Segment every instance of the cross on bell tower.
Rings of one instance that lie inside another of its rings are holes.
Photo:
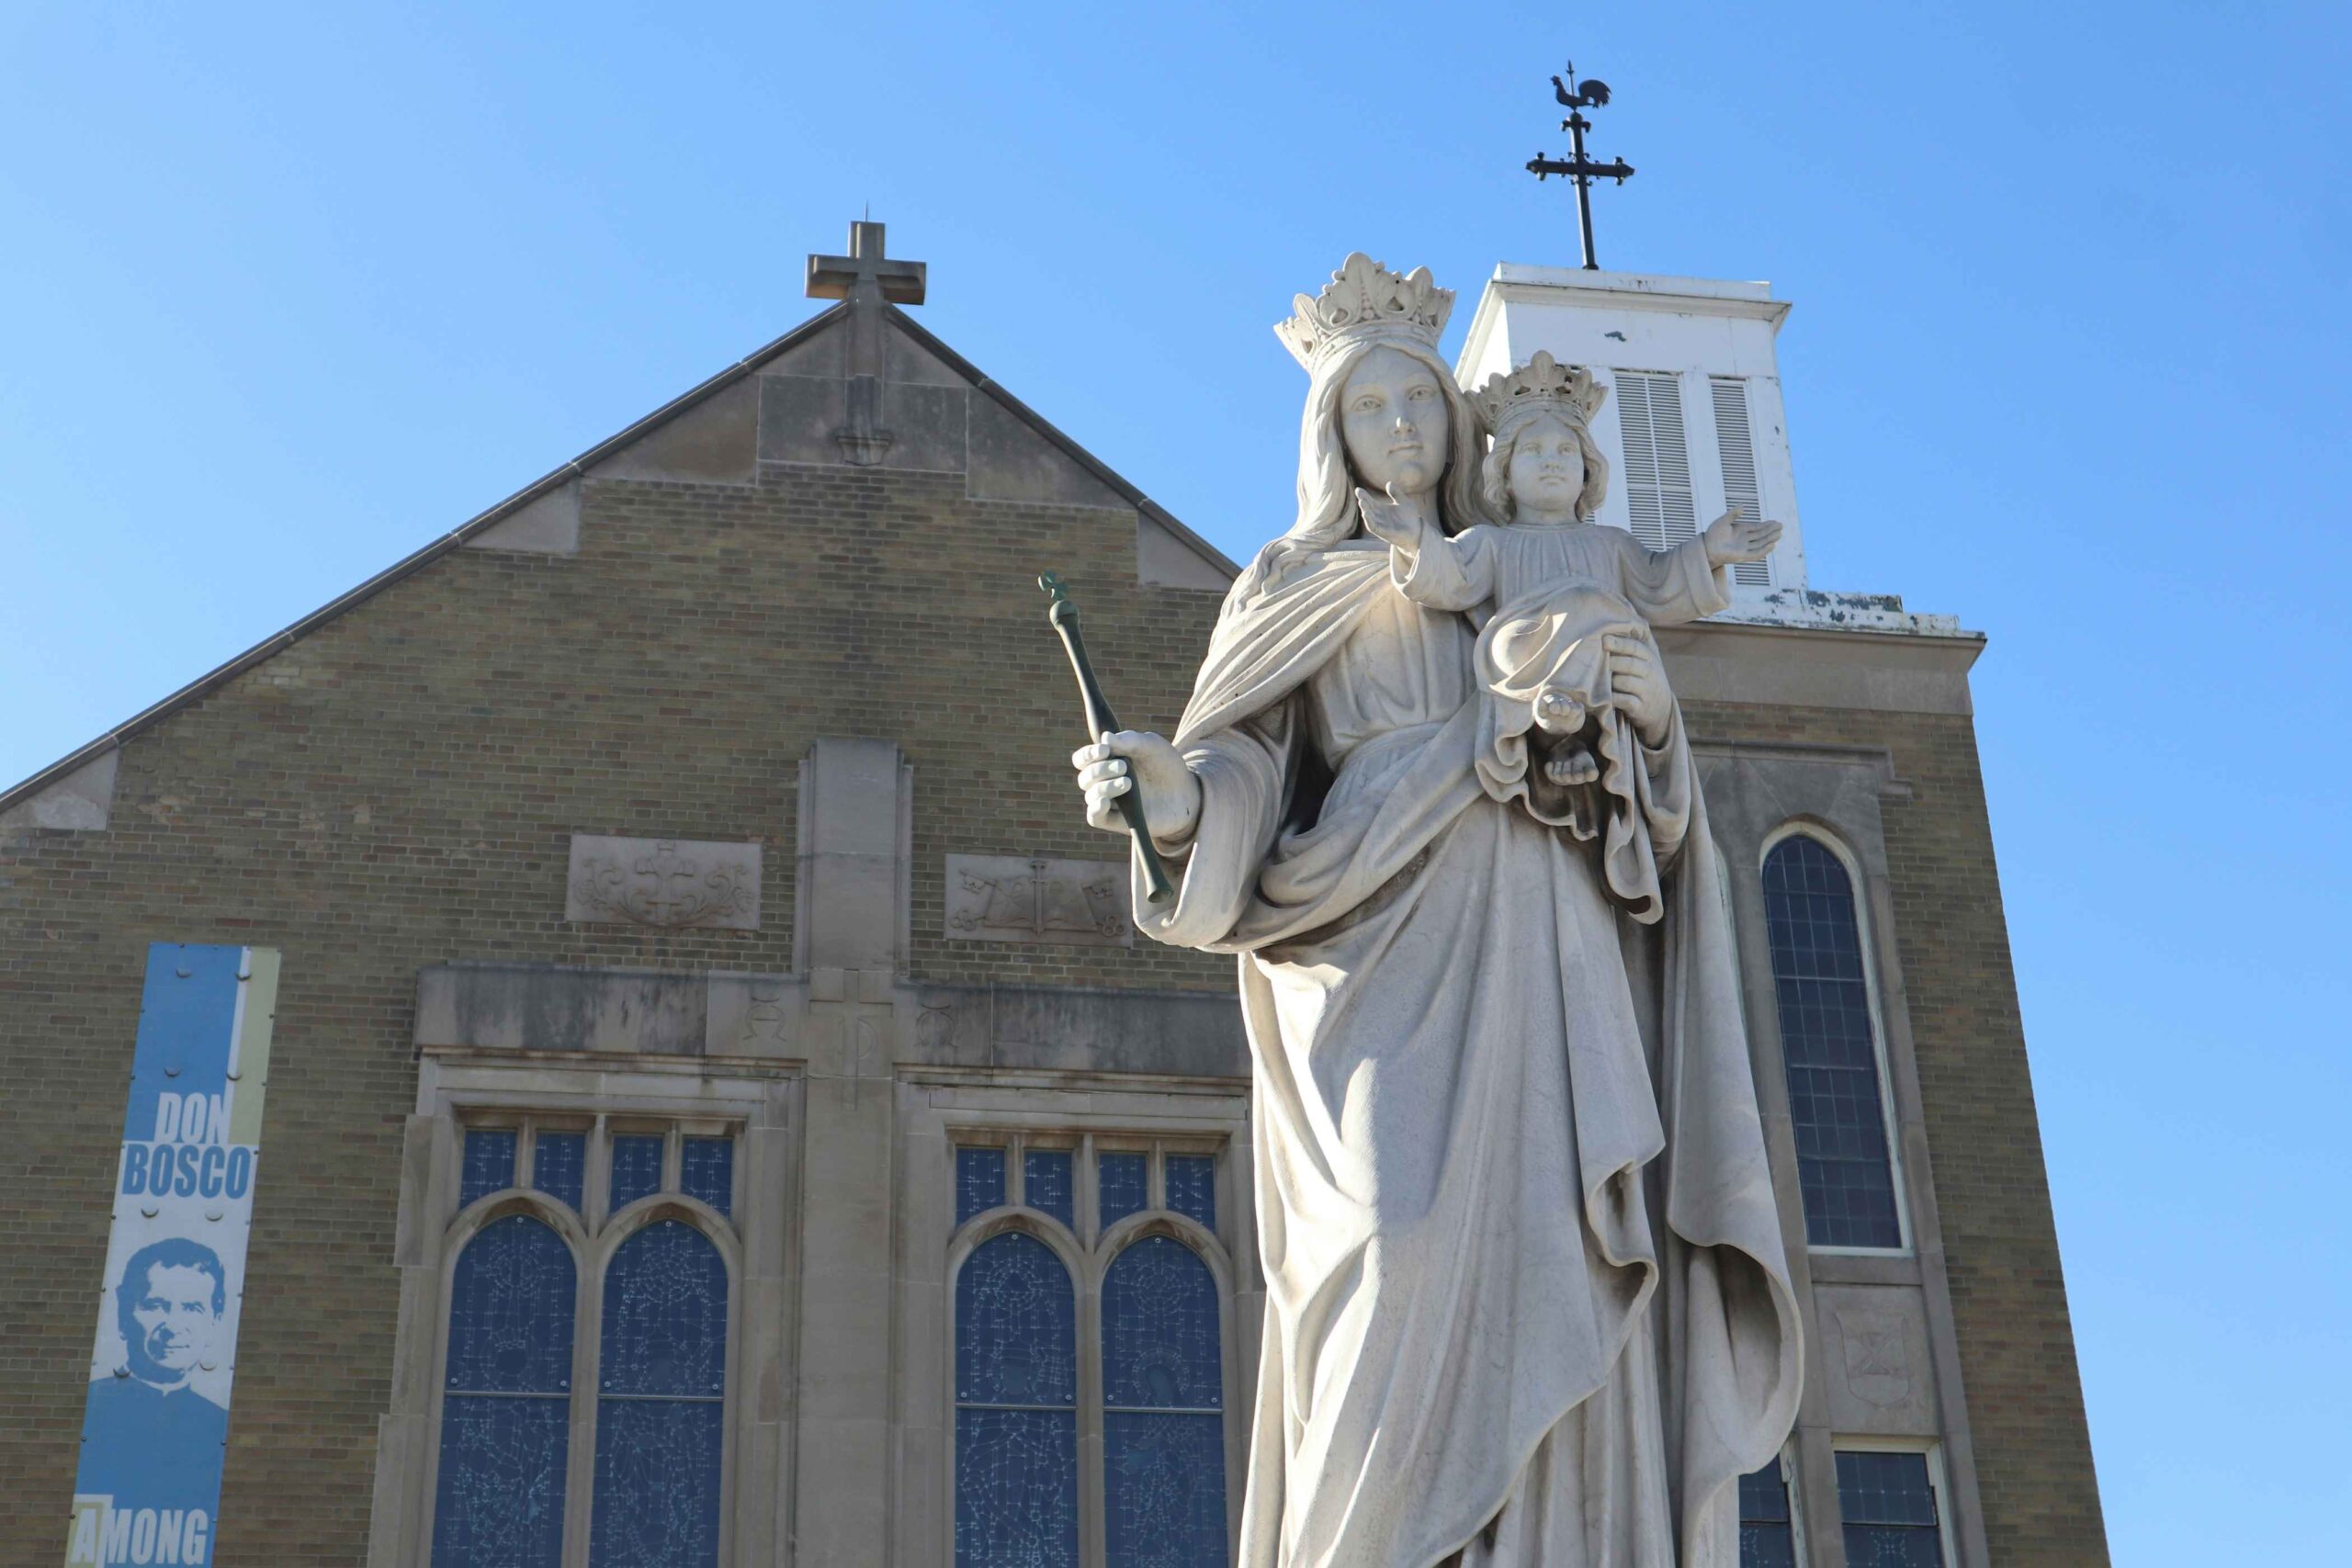
[[[1589,77],[1578,85],[1571,61],[1566,66],[1566,79],[1552,76],[1556,101],[1570,112],[1560,127],[1571,135],[1571,158],[1554,159],[1540,152],[1524,166],[1541,181],[1554,174],[1568,177],[1576,186],[1584,270],[1597,270],[1593,224],[1589,199],[1589,186],[1596,178],[1613,178],[1621,185],[1636,171],[1621,158],[1603,164],[1588,157],[1583,135],[1593,124],[1582,113],[1583,108],[1607,106],[1611,94],[1606,83]]]
[[[810,298],[845,300],[850,310],[848,350],[844,357],[844,423],[834,434],[850,462],[863,467],[880,463],[894,437],[881,423],[887,367],[883,333],[886,305],[921,305],[926,296],[927,270],[925,263],[887,257],[884,223],[858,220],[851,224],[848,256],[811,254],[808,258],[806,294]]]

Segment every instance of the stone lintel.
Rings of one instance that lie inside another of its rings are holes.
[[[1250,1072],[1249,1050],[1237,998],[1228,992],[1183,992],[1040,986],[917,985],[908,988],[915,1010],[912,1060],[933,1066],[1121,1073],[1247,1081]]]
[[[826,969],[805,975],[710,974],[454,962],[420,970],[413,1042],[419,1047],[658,1055],[796,1061],[810,1059],[813,1019],[826,1035],[839,1029],[831,1013],[852,1008],[872,1023],[895,1014],[895,1045],[867,1055],[863,1077],[894,1060],[923,1067],[1103,1073],[1246,1082],[1250,1064],[1238,1003],[1229,993],[1066,987],[910,983],[874,970]]]
[[[451,964],[425,967],[419,973],[414,1044],[495,1049],[704,1055],[707,1039],[707,980],[702,976],[642,971],[566,968],[555,965]]]

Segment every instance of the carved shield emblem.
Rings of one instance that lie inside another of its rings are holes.
[[[1840,1312],[1836,1314],[1842,1342],[1844,1372],[1848,1387],[1856,1397],[1871,1404],[1888,1408],[1904,1403],[1910,1395],[1912,1385],[1902,1319],[1897,1314],[1871,1312]]]

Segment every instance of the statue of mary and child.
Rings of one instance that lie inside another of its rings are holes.
[[[1116,830],[1118,797],[1136,790],[1177,894],[1154,905],[1136,877],[1136,924],[1158,942],[1236,954],[1253,1064],[1253,1166],[1266,1303],[1239,1556],[1251,1568],[1732,1568],[1737,1562],[1736,1480],[1780,1452],[1800,1396],[1801,1336],[1751,1074],[1726,911],[1695,762],[1651,630],[1725,608],[1725,566],[1769,554],[1779,526],[1732,515],[1665,552],[1593,521],[1608,476],[1589,427],[1606,394],[1589,371],[1539,355],[1465,396],[1436,351],[1453,295],[1356,254],[1276,331],[1311,378],[1301,430],[1297,520],[1233,584],[1176,735],[1110,734],[1075,755],[1091,822]]]

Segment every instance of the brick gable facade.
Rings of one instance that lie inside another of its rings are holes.
[[[842,988],[891,1010],[905,1061],[1017,1091],[1069,1055],[1056,1009],[1096,1008],[1119,1036],[1064,1077],[1080,1086],[1125,1071],[1167,1093],[1243,1093],[1229,960],[1156,946],[980,941],[948,924],[949,855],[1115,860],[1117,845],[1084,827],[1064,761],[1079,736],[1073,686],[1033,578],[1056,569],[1080,596],[1098,670],[1131,727],[1172,728],[1219,604],[1223,564],[1151,504],[893,310],[881,397],[894,441],[878,465],[852,464],[834,440],[845,375],[839,310],[652,425],[584,457],[435,555],[81,763],[115,770],[96,826],[42,826],[37,807],[74,788],[70,773],[0,800],[0,1050],[17,1088],[1,1114],[17,1176],[1,1211],[0,1564],[55,1562],[73,1482],[122,1086],[150,941],[274,946],[285,955],[217,1551],[222,1562],[349,1565],[386,1560],[384,1422],[400,1405],[404,1194],[413,1201],[421,1051],[508,1051],[420,1015],[420,976],[456,964],[576,974],[792,976],[811,1039]],[[1982,1545],[1998,1563],[2085,1563],[2105,1551],[1964,682],[1973,648],[1926,654],[1860,633],[1817,655],[1832,672],[1730,678],[1691,650],[1740,637],[1739,665],[1779,647],[1771,632],[1693,627],[1668,649],[1695,734],[1736,769],[1745,747],[1813,748],[1872,788],[1937,1231],[1959,1381],[1939,1405]],[[904,942],[880,981],[810,961],[808,761],[821,742],[893,741],[906,777]],[[565,919],[571,835],[754,843],[763,850],[758,930],[667,929]],[[882,1440],[881,1516],[905,1515],[862,1560],[934,1562],[942,1535],[917,1423]],[[786,1453],[773,1560],[824,1561],[820,1455]],[[1838,673],[1894,661],[1935,698],[1843,705]],[[788,1346],[776,1419],[788,1429],[813,1368]],[[814,1344],[824,1303],[804,1280],[800,1342]],[[825,1202],[821,1172],[807,1172],[798,1202]],[[522,1053],[577,1043],[529,1036]]]

